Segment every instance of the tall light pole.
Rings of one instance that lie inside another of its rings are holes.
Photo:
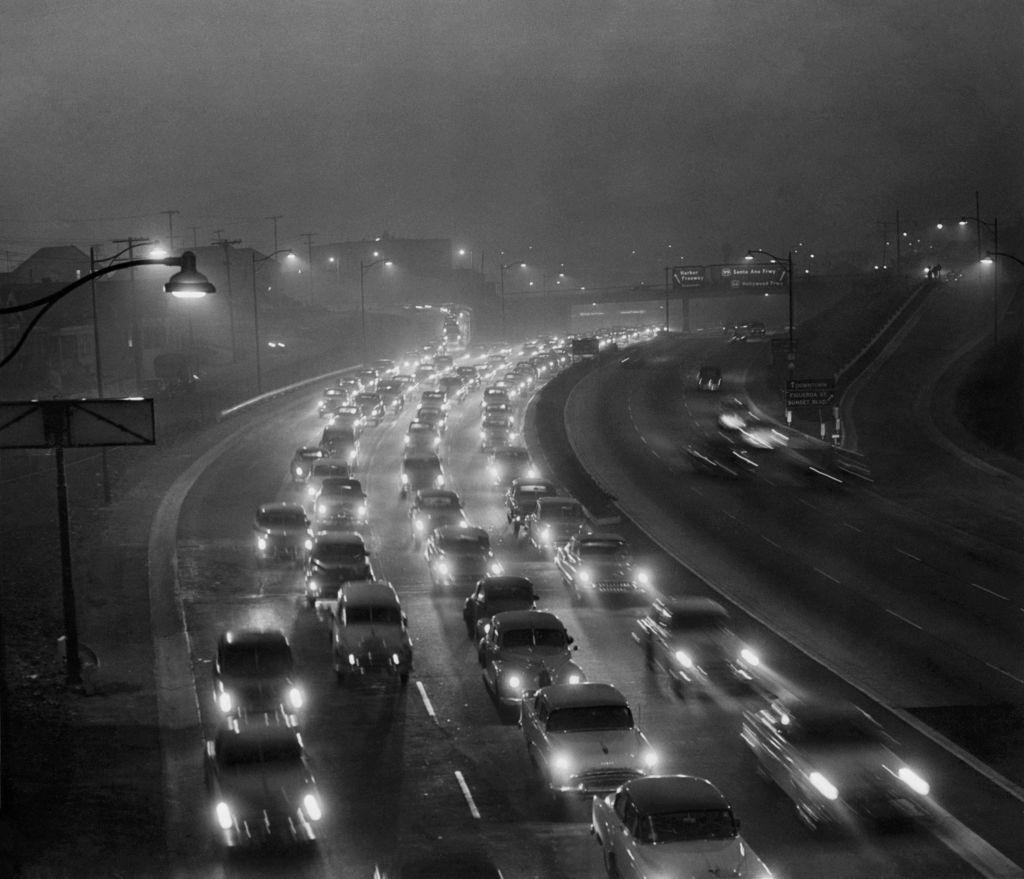
[[[791,373],[795,371],[795,367],[794,324],[793,275],[792,250],[788,251],[786,260],[762,249],[752,249],[747,252],[746,259],[752,259],[754,254],[762,254],[777,263],[785,262],[787,266],[788,288],[788,351],[787,355],[788,367]]]
[[[992,262],[993,292],[993,342],[994,346],[998,345],[998,273],[995,261],[990,258],[981,258],[981,228],[984,227],[993,233],[993,248],[992,253],[998,253],[999,248],[998,235],[998,218],[994,217],[991,223],[983,220],[978,216],[965,216],[960,219],[960,224],[964,224],[968,221],[973,221],[977,226],[978,253],[979,263]]]
[[[391,260],[384,258],[379,258],[367,263],[360,261],[360,292],[361,314],[362,344],[362,362],[365,366],[367,362],[367,331],[366,322],[365,289],[364,279],[366,270],[375,266],[382,264],[387,267],[393,264]]]
[[[258,298],[256,284],[256,273],[258,265],[272,259],[280,253],[287,253],[290,258],[296,257],[291,249],[274,251],[269,255],[258,258],[254,249],[251,253],[252,260],[251,275],[253,308],[254,326],[256,378],[257,390],[257,395],[262,394],[261,355],[259,325]]]
[[[507,263],[500,263],[500,286],[501,308],[501,319],[502,341],[506,340],[506,318],[505,299],[504,276],[507,270],[514,267],[526,268],[527,264],[522,261],[514,261]]]

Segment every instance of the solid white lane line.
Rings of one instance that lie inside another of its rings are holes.
[[[461,771],[456,770],[454,774],[459,784],[463,794],[466,800],[472,817],[476,819],[480,819],[481,815],[475,803],[469,788]]]
[[[896,551],[915,561],[921,562],[922,559],[898,547],[895,547]]]
[[[736,521],[739,521],[737,517],[733,514],[727,511],[723,511],[724,515]]]
[[[761,535],[762,540],[780,549],[782,548],[780,544],[763,535]]]
[[[818,510],[819,508],[815,505],[807,501],[807,500],[800,497],[799,502],[813,510]]]
[[[858,533],[862,533],[862,530],[855,526],[846,522],[842,522],[843,526],[853,531]]]
[[[985,665],[1009,678],[1019,683],[1024,684],[1024,680],[997,666],[986,661]]]
[[[1006,596],[971,581],[970,585],[975,588],[1005,601],[1011,600]]]
[[[814,568],[814,571],[825,577],[835,583],[839,584],[841,581],[824,571],[818,568]]]
[[[433,707],[428,697],[422,682],[418,681],[415,683],[420,694],[426,710],[431,719],[437,722],[437,718]]]
[[[905,617],[898,613],[889,609],[886,609],[886,612],[890,614],[911,626],[919,630],[923,630],[923,627]]]

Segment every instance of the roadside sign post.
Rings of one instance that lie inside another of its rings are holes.
[[[80,652],[74,591],[66,473],[63,450],[68,447],[96,447],[156,444],[153,399],[82,399],[11,402],[0,403],[0,448],[54,448],[55,456],[64,621],[67,684],[76,688],[82,685]]]

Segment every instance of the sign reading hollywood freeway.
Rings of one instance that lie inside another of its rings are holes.
[[[739,266],[723,266],[721,270],[722,279],[732,288],[753,288],[780,287],[786,285],[788,269],[784,266],[773,264],[754,264]]]
[[[786,404],[787,408],[831,406],[834,402],[836,397],[835,382],[831,379],[791,379],[787,381],[786,394]]]
[[[710,293],[716,288],[720,290],[724,287],[734,290],[775,288],[786,286],[788,270],[786,266],[775,264],[747,264],[723,265],[676,266],[671,269],[672,287],[676,290],[702,288],[711,288]]]

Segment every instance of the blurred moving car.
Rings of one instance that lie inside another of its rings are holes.
[[[441,462],[436,454],[426,453],[406,453],[402,461],[400,475],[400,497],[406,498],[409,492],[443,488],[445,484],[445,478]]]
[[[658,763],[657,755],[645,736],[637,726],[625,697],[612,685],[604,683],[581,683],[574,685],[553,685],[541,688],[532,697],[523,701],[521,722],[531,763],[538,772],[549,791],[591,794],[612,791],[627,781],[648,774]]]
[[[700,390],[715,392],[720,389],[722,381],[722,375],[720,367],[709,365],[702,365],[699,369],[697,377],[697,385]]]
[[[538,598],[533,582],[523,576],[486,576],[478,581],[474,590],[465,600],[462,614],[468,637],[479,641],[486,633],[484,628],[495,614],[506,611],[535,609]]]
[[[205,742],[205,776],[220,840],[227,848],[286,843],[312,843],[316,838],[315,829],[323,815],[323,805],[314,776],[307,762],[301,737],[291,720],[283,715],[272,715],[256,720],[233,719],[218,729],[213,739]]]
[[[657,775],[630,780],[606,797],[595,796],[592,804],[591,829],[602,849],[607,876],[623,879],[691,879],[698,876],[737,877],[744,879],[771,879],[772,873],[739,834],[740,824],[729,803],[717,788],[705,779],[683,775]]]
[[[533,464],[528,450],[521,446],[506,446],[494,450],[491,454],[488,461],[488,474],[493,484],[499,486],[507,486],[516,478],[535,479],[540,475],[537,467]]]
[[[442,407],[435,405],[421,405],[417,410],[415,414],[415,420],[427,423],[436,429],[439,433],[443,434],[446,427],[446,415],[445,411]]]
[[[368,505],[366,496],[359,479],[340,477],[327,477],[322,481],[320,490],[314,499],[314,515],[317,521],[317,527],[322,530],[321,521],[324,517],[330,516],[334,520],[342,519],[350,525],[349,530],[354,525],[366,524],[368,520]]]
[[[653,603],[645,616],[639,619],[634,637],[644,651],[648,668],[659,666],[668,673],[674,692],[683,699],[691,686],[706,689],[713,686],[749,689],[757,683],[757,676],[761,661],[756,652],[742,642],[728,626],[729,616],[724,607],[713,599],[696,596],[660,598]]]
[[[427,540],[425,548],[425,555],[433,587],[469,586],[486,576],[496,576],[502,573],[502,566],[494,557],[487,532],[481,528],[470,526],[447,525],[434,529]]]
[[[323,390],[321,397],[318,402],[318,413],[321,417],[325,417],[329,416],[334,407],[345,402],[346,396],[345,392],[341,389],[337,387],[328,387]]]
[[[412,643],[408,633],[407,621],[397,594],[392,585],[387,581],[369,580],[347,583],[340,589],[332,623],[332,647],[333,667],[339,682],[351,681],[355,678],[369,675],[397,678],[403,686],[408,682],[412,667]]]
[[[488,404],[504,404],[511,407],[511,400],[509,392],[506,388],[499,387],[491,385],[483,390],[481,404],[482,411]]]
[[[226,717],[233,717],[282,711],[289,715],[297,712],[304,704],[304,694],[293,678],[293,657],[289,643],[282,631],[275,629],[241,629],[224,632],[219,636],[213,670],[214,700],[221,714]]]
[[[494,615],[478,649],[478,658],[485,687],[501,707],[518,709],[522,698],[554,683],[576,684],[585,680],[584,672],[572,661],[571,653],[577,648],[560,619],[550,612],[534,610],[500,612]]]
[[[363,537],[357,531],[318,531],[311,536],[305,575],[305,592],[308,605],[313,606],[318,598],[333,597],[344,582],[351,580],[373,579],[373,571]]]
[[[523,524],[528,538],[536,549],[543,552],[553,552],[582,530],[587,525],[587,518],[581,504],[573,498],[562,496],[542,497],[537,500],[535,510],[526,517]]]
[[[318,446],[304,446],[298,448],[293,456],[290,468],[291,479],[293,483],[303,483],[308,479],[312,465],[324,456],[323,450]]]
[[[363,420],[358,407],[346,404],[338,407],[333,411],[330,421],[330,425],[340,428],[349,428],[357,438],[364,425]]]
[[[484,452],[490,452],[509,445],[518,438],[509,418],[505,416],[491,416],[483,419],[480,432],[480,449]]]
[[[253,523],[254,541],[254,553],[258,567],[264,567],[268,562],[285,560],[301,566],[304,556],[309,520],[301,504],[285,502],[273,502],[257,506]]]
[[[760,774],[775,782],[795,803],[799,817],[813,829],[825,824],[850,828],[859,819],[883,823],[924,817],[931,785],[892,751],[893,741],[868,714],[846,702],[774,700],[765,709],[744,711],[741,736],[757,758]]]
[[[557,488],[552,482],[541,479],[521,477],[513,480],[506,493],[505,500],[507,518],[513,528],[513,532],[517,536],[527,516],[535,511],[537,502],[540,498],[557,496],[558,492]]]
[[[650,584],[647,572],[635,567],[628,542],[620,535],[609,533],[576,534],[555,552],[554,563],[576,603],[584,602],[590,599],[614,596],[631,597],[645,593]]]
[[[422,545],[422,541],[435,529],[447,526],[466,527],[468,523],[459,496],[453,491],[441,489],[423,489],[416,492],[409,513],[414,544],[417,549]]]

